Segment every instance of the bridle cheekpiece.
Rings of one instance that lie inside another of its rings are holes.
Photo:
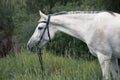
[[[42,34],[40,38],[40,39],[36,45],[38,49],[40,47],[38,47],[42,40],[46,30],[47,30],[48,36],[51,43],[51,39],[49,29],[49,25],[51,16],[49,14],[48,17],[47,21],[41,21],[38,23],[46,23],[46,25]]]

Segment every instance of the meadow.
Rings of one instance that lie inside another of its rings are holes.
[[[45,80],[102,80],[102,77],[100,68],[99,64],[97,60],[84,60],[80,58],[78,59],[73,58],[69,56],[64,57],[60,56],[56,56],[52,54],[49,52],[43,51],[43,58],[45,70],[46,76],[45,75]],[[40,64],[39,65],[39,60],[37,54],[30,53],[29,51],[24,50],[19,53],[20,54],[12,55],[8,55],[7,57],[3,58],[0,59],[0,80],[42,80]]]
[[[29,39],[33,33],[38,23],[39,18],[40,18],[39,14],[39,10],[43,11],[46,14],[50,14],[59,12],[64,11],[111,11],[120,13],[120,0],[68,0],[33,0],[35,1],[29,0],[0,0],[0,41],[4,39],[7,36],[13,38],[11,40],[15,41],[16,46],[16,50],[20,48],[21,51],[19,53],[7,55],[7,57],[1,58],[0,59],[0,80],[42,80],[41,70],[38,57],[37,54],[34,54],[26,50],[21,50],[21,47],[27,46],[26,45]],[[58,33],[52,42],[52,43],[47,45],[45,49],[48,49],[43,51],[43,58],[46,76],[45,75],[45,80],[102,80],[102,76],[100,66],[97,60],[98,59],[93,59],[93,56],[91,57],[90,53],[86,45],[81,41],[71,37],[64,34],[60,34]],[[73,55],[77,56],[77,58],[69,56],[69,55]],[[60,56],[53,55],[54,53],[58,55]],[[6,46],[7,48],[10,44]],[[11,46],[15,46],[13,45],[11,44]],[[50,51],[52,52],[47,52]]]

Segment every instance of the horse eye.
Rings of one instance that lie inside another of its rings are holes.
[[[44,28],[42,27],[38,27],[39,30],[42,30]]]

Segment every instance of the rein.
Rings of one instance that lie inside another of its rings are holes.
[[[39,49],[37,55],[38,53],[39,61],[41,66],[42,74],[42,80],[44,80],[45,74],[45,70],[43,64],[42,53],[41,49]]]
[[[43,65],[42,52],[40,48],[38,47],[42,40],[46,30],[47,30],[48,36],[51,43],[51,39],[49,29],[49,25],[51,16],[49,14],[47,21],[42,21],[39,23],[46,23],[46,25],[42,34],[40,38],[40,39],[36,45],[37,47],[38,53],[37,53],[39,58],[40,66],[41,64],[42,75],[42,79],[44,80],[45,74],[45,70]]]

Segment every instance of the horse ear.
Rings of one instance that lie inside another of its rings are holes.
[[[40,17],[45,18],[46,20],[47,16],[39,10],[39,13]]]

